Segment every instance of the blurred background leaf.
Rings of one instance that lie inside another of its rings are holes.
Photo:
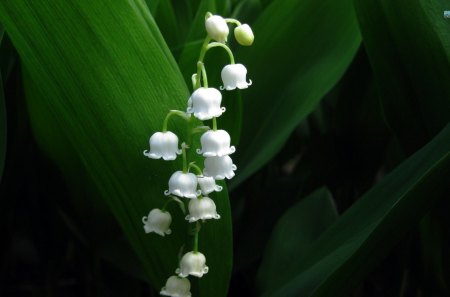
[[[243,48],[239,50],[237,61],[244,63],[249,71],[248,77],[254,82],[251,88],[243,91],[243,113],[247,116],[243,118],[241,141],[237,155],[238,175],[231,183],[231,187],[235,187],[267,162],[279,151],[294,129],[315,107],[323,97],[339,80],[352,60],[360,43],[360,36],[351,1],[303,1],[284,0],[273,2],[264,9],[261,15],[252,25],[255,35],[255,42],[251,49]]]
[[[393,246],[399,242],[406,233],[431,207],[436,200],[444,197],[448,189],[446,181],[439,177],[450,175],[450,124],[431,142],[416,153],[388,175],[357,202],[304,253],[296,259],[296,265],[284,267],[286,275],[291,275],[290,279],[285,279],[278,284],[278,289],[266,292],[261,296],[332,296],[343,296],[359,282]],[[425,195],[433,188],[433,193],[432,197]]]
[[[450,120],[450,43],[450,20],[443,17],[444,11],[449,9],[447,0],[427,1],[423,0],[405,1],[362,1],[356,0],[355,3],[365,47],[372,65],[377,86],[379,87],[384,112],[389,125],[397,136],[405,153],[410,155],[425,144],[445,126]]]

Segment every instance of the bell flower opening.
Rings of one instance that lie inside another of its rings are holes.
[[[186,277],[190,275],[201,278],[205,274],[210,270],[206,265],[206,260],[205,256],[201,253],[192,251],[185,254],[182,258],[180,262],[180,266],[175,272],[178,276],[182,277]]]
[[[213,88],[209,88],[201,87],[194,91],[188,101],[187,113],[192,114],[199,120],[209,120],[215,117],[219,117],[225,111],[225,107],[221,107],[222,95],[217,89]]]
[[[220,215],[216,212],[216,206],[214,202],[211,198],[207,197],[201,197],[203,198],[193,199],[188,204],[189,214],[185,218],[191,223],[200,220],[216,219],[220,219]]]
[[[186,278],[181,278],[178,276],[170,276],[166,282],[165,286],[161,289],[160,294],[161,295],[165,296],[178,297],[190,297],[192,296],[190,291],[191,285],[188,279]]]
[[[235,175],[234,171],[238,168],[233,163],[232,159],[228,156],[223,156],[221,157],[206,157],[204,164],[205,167],[203,173],[206,176],[212,177],[217,180],[222,180],[226,178],[229,179],[233,178]]]
[[[193,199],[200,195],[201,191],[197,189],[197,177],[192,173],[184,173],[181,171],[175,171],[170,178],[168,184],[170,188],[163,193],[167,196],[171,194],[181,197]]]
[[[224,85],[219,88],[222,90],[233,90],[237,88],[240,89],[245,89],[252,84],[252,80],[246,81],[247,70],[244,65],[240,64],[229,64],[224,67],[221,72],[221,77]]]
[[[149,233],[153,232],[160,235],[164,237],[167,233],[167,235],[171,234],[171,229],[169,228],[172,221],[172,218],[169,212],[163,211],[159,209],[152,209],[149,214],[150,215],[142,217],[142,222],[144,223],[144,227],[145,233]]]
[[[149,140],[150,150],[151,151],[145,150],[143,154],[149,158],[158,159],[162,158],[165,160],[175,160],[177,155],[181,155],[181,149],[178,148],[178,138],[173,132],[167,131],[165,132],[157,132],[152,135]]]
[[[209,130],[202,135],[200,141],[201,141],[202,149],[197,149],[197,153],[201,154],[205,157],[222,156],[229,155],[235,152],[235,147],[230,145],[231,138],[229,134],[224,130]]]

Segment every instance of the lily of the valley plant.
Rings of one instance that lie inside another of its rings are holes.
[[[146,157],[154,159],[175,160],[178,155],[182,155],[182,168],[172,174],[168,181],[168,189],[163,193],[169,198],[161,209],[152,209],[147,216],[143,217],[144,229],[146,233],[155,233],[163,236],[171,234],[170,225],[173,217],[167,210],[170,201],[176,201],[184,210],[187,203],[189,212],[185,218],[188,223],[195,223],[194,244],[192,251],[185,253],[179,262],[179,267],[175,269],[175,275],[169,277],[165,285],[159,293],[164,296],[183,297],[191,297],[189,275],[201,278],[210,269],[206,265],[206,256],[198,251],[199,235],[201,224],[211,219],[221,219],[211,194],[221,191],[222,187],[216,184],[216,180],[232,179],[237,168],[230,156],[237,150],[231,144],[231,139],[228,131],[217,129],[217,119],[225,112],[225,108],[221,107],[222,95],[218,89],[209,87],[205,65],[203,61],[207,51],[214,47],[221,47],[227,51],[231,64],[224,66],[221,74],[223,85],[219,89],[224,90],[244,89],[251,85],[251,81],[246,80],[247,70],[244,65],[235,63],[232,51],[226,44],[229,33],[229,24],[235,25],[234,34],[236,41],[241,45],[250,46],[254,39],[253,33],[249,25],[240,23],[237,19],[229,19],[207,13],[205,19],[205,24],[207,35],[201,48],[197,65],[197,71],[192,76],[193,92],[187,102],[187,111],[170,110],[163,123],[162,131],[154,133],[149,139],[150,149],[143,152]],[[178,116],[188,121],[192,115],[200,121],[211,120],[212,126],[200,126],[193,129],[188,135],[199,131],[203,133],[200,139],[201,147],[196,149],[197,153],[205,158],[203,170],[193,162],[188,163],[186,150],[195,148],[189,146],[189,139],[182,143],[180,149],[178,136],[167,129],[169,119],[173,116]],[[183,201],[179,198],[188,199]]]

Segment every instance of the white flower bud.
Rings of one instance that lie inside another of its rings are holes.
[[[162,236],[165,236],[165,234],[171,234],[170,225],[172,221],[172,218],[169,212],[163,211],[159,209],[152,209],[147,217],[145,215],[142,219],[143,224],[144,222],[144,227],[145,233],[149,233],[154,232]]]
[[[220,107],[222,96],[218,90],[214,88],[207,88],[201,87],[194,91],[188,101],[187,113],[192,114],[200,120],[208,120],[221,115],[225,111],[225,107]]]
[[[229,155],[235,152],[235,147],[230,145],[230,135],[224,130],[209,130],[202,135],[200,141],[201,141],[202,149],[197,149],[197,154],[203,154],[204,157],[221,156]]]
[[[160,295],[166,296],[177,297],[191,297],[190,287],[191,287],[189,280],[186,278],[182,278],[178,276],[170,276],[166,282],[166,286],[162,288],[160,292]]]
[[[158,159],[162,157],[165,160],[172,160],[176,159],[176,155],[182,153],[181,149],[178,149],[178,137],[173,133],[169,131],[165,132],[157,132],[153,134],[150,138],[149,143],[150,147],[150,151],[145,150],[144,155],[150,158],[154,159]]]
[[[170,178],[168,184],[170,188],[163,193],[167,196],[171,194],[181,197],[189,198],[194,199],[201,194],[200,190],[197,191],[197,177],[192,173],[184,173],[181,171],[175,171]]]
[[[214,178],[213,177],[199,176],[196,178],[198,179],[198,183],[201,189],[203,195],[207,195],[215,191],[218,192],[219,192],[224,188],[221,186],[217,185]]]
[[[242,24],[244,25],[237,26],[234,30],[234,34],[236,39],[238,43],[244,46],[248,46],[252,45],[254,40],[254,36],[253,32],[251,28],[248,24]]]
[[[219,89],[224,90],[224,89],[229,90],[234,90],[235,88],[244,89],[251,85],[252,81],[247,82],[246,80],[247,70],[244,65],[240,64],[229,64],[224,67],[221,72],[222,81],[224,85]]]
[[[205,265],[206,261],[205,257],[202,253],[198,252],[187,252],[182,258],[180,262],[180,268],[177,269],[175,273],[176,273],[181,277],[187,277],[188,275],[192,275],[197,277],[201,277],[208,272],[209,268]]]
[[[189,210],[189,215],[186,216],[186,220],[190,223],[200,220],[215,219],[220,219],[220,215],[216,211],[216,206],[214,202],[211,198],[207,197],[201,197],[203,198],[193,199],[190,201],[188,206]]]
[[[226,43],[229,32],[229,29],[227,24],[223,17],[222,17],[218,15],[212,15],[205,20],[205,26],[207,31],[210,38],[219,42]]]
[[[235,174],[234,171],[238,168],[232,163],[232,159],[228,156],[224,156],[220,157],[206,157],[204,164],[205,166],[203,174],[206,176],[212,177],[217,180],[222,180],[226,178],[229,179],[233,178]]]

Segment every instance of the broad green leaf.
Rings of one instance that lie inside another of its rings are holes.
[[[319,101],[339,80],[352,60],[360,43],[360,36],[351,0],[339,1],[335,0],[315,1],[281,0],[270,3],[252,26],[256,40],[251,48],[240,47],[237,61],[244,64],[248,71],[248,79],[252,79],[253,85],[242,92],[243,108],[243,120],[241,142],[236,154],[239,171],[231,185],[236,186],[262,166],[278,152],[295,127],[311,112]]]
[[[273,230],[267,246],[257,275],[258,285],[261,292],[269,291],[274,289],[286,279],[291,276],[285,273],[287,268],[293,265],[298,265],[297,261],[300,255],[304,254],[308,248],[337,218],[337,210],[330,192],[325,188],[320,188],[287,210],[279,220]]]
[[[0,19],[14,44],[31,79],[45,97],[29,96],[30,106],[41,105],[40,114],[33,115],[36,121],[55,118],[53,123],[63,135],[50,135],[46,151],[55,152],[60,147],[70,146],[70,155],[59,154],[66,160],[59,165],[72,164],[69,168],[62,168],[64,172],[81,173],[85,173],[77,185],[86,192],[86,197],[93,200],[103,199],[111,210],[138,256],[150,282],[158,291],[177,267],[177,257],[181,246],[186,243],[185,251],[191,249],[191,239],[186,234],[186,222],[176,207],[170,209],[174,218],[172,226],[173,234],[164,238],[143,232],[141,219],[153,207],[161,207],[166,198],[163,194],[170,174],[181,167],[181,160],[170,162],[145,159],[141,152],[148,147],[148,136],[161,129],[163,117],[169,109],[185,109],[188,92],[177,66],[143,1],[124,1],[110,2],[98,1],[56,2],[48,0],[38,2],[0,2]],[[194,289],[196,296],[225,296],[231,270],[231,229],[229,201],[225,190],[213,197],[223,219],[205,224],[200,236],[200,251],[206,255],[210,272],[198,283],[198,290]],[[168,126],[183,139],[185,134],[181,122],[176,121]],[[37,113],[37,109],[30,108],[30,113]],[[46,135],[44,130],[36,136]]]
[[[263,296],[279,297],[292,296],[343,296],[358,284],[369,271],[401,240],[403,235],[429,210],[430,206],[448,190],[448,183],[445,177],[450,175],[450,124],[431,141],[431,142],[404,162],[384,178],[378,184],[365,194],[330,227],[309,249],[297,258],[295,267],[289,267],[285,273],[291,275],[278,290],[267,292]]]
[[[355,3],[364,43],[372,65],[375,78],[380,91],[385,115],[389,124],[396,134],[407,154],[411,154],[426,143],[450,121],[450,19],[443,18],[444,11],[450,9],[448,0],[429,1],[425,0],[403,1],[362,1],[356,0]]]

